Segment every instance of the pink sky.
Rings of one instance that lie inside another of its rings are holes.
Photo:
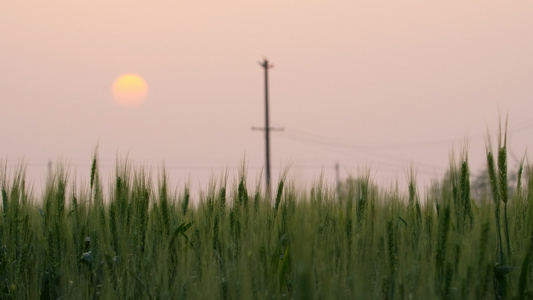
[[[265,57],[276,66],[270,71],[270,102],[271,124],[286,129],[271,135],[272,171],[275,180],[280,171],[291,164],[289,178],[300,184],[308,184],[323,171],[326,181],[334,183],[334,163],[339,161],[342,179],[369,165],[376,181],[405,183],[405,174],[411,163],[417,167],[421,186],[442,175],[449,163],[449,153],[454,147],[460,151],[467,136],[473,174],[483,167],[487,126],[496,133],[499,115],[509,114],[510,151],[519,157],[532,145],[533,117],[533,2],[437,1],[96,1],[6,1],[0,11],[0,141],[0,157],[13,165],[22,157],[27,164],[28,178],[40,187],[49,161],[65,160],[81,177],[88,173],[92,153],[98,142],[102,173],[112,174],[116,156],[129,156],[135,164],[148,166],[156,178],[158,168],[164,161],[173,183],[179,187],[190,180],[192,189],[206,188],[210,175],[218,176],[227,166],[232,180],[236,175],[235,170],[246,156],[250,183],[254,183],[264,163],[264,135],[250,128],[264,125],[263,71],[257,63]],[[116,77],[125,72],[139,73],[147,82],[151,91],[147,101],[137,109],[121,107],[111,99],[111,85]]]

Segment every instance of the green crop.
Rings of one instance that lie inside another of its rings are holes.
[[[249,187],[244,165],[235,184],[228,183],[227,172],[220,181],[212,180],[206,191],[195,199],[186,185],[181,191],[172,188],[163,169],[155,182],[142,168],[136,168],[129,160],[119,161],[109,191],[105,194],[100,180],[97,154],[92,158],[89,188],[80,188],[72,181],[66,168],[59,164],[49,176],[42,196],[35,196],[27,185],[23,165],[11,172],[3,162],[0,166],[1,211],[0,216],[0,298],[13,299],[352,299],[443,299],[527,298],[532,296],[533,206],[533,169],[521,162],[517,172],[519,179],[514,194],[509,193],[506,141],[505,132],[501,131],[496,159],[488,142],[487,167],[492,199],[474,198],[470,190],[470,173],[466,150],[457,162],[452,160],[446,177],[434,183],[425,196],[419,194],[414,170],[409,171],[406,193],[379,188],[373,181],[368,171],[348,181],[341,192],[329,187],[320,179],[308,191],[295,189],[285,171],[273,195],[258,184]],[[521,185],[522,176],[527,184]]]

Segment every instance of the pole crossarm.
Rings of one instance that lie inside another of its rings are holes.
[[[261,66],[266,69],[273,68],[274,66],[273,64],[269,64],[267,59],[264,59],[263,62],[259,62],[260,66]]]
[[[284,131],[284,127],[277,127],[279,128],[273,127],[268,128],[269,131]],[[263,127],[257,127],[253,126],[252,125],[251,130],[258,131],[264,131],[267,130]]]

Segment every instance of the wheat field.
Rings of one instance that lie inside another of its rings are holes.
[[[117,164],[113,182],[105,183],[111,187],[105,195],[99,173],[97,153],[93,158],[90,181],[85,189],[69,179],[68,170],[60,166],[49,175],[43,195],[36,198],[27,186],[23,167],[10,171],[4,164],[0,171],[2,201],[0,219],[0,298],[6,299],[361,299],[524,299],[532,296],[533,184],[530,167],[522,161],[518,170],[507,170],[506,136],[501,130],[496,151],[487,143],[487,168],[490,184],[482,196],[472,197],[468,160],[466,156],[451,162],[447,174],[421,199],[414,173],[410,178],[406,193],[378,187],[367,173],[346,182],[340,194],[320,180],[308,190],[299,190],[283,175],[270,196],[260,184],[250,185],[243,169],[236,182],[229,184],[226,177],[210,184],[201,198],[193,202],[187,187],[175,192],[162,170],[155,180],[126,160]],[[510,186],[508,176],[511,172],[518,175],[516,186]]]

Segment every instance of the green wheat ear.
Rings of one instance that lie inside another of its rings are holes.
[[[163,168],[162,172],[161,177],[159,185],[159,203],[162,220],[162,221],[164,225],[164,231],[168,234],[170,231],[170,218],[168,198],[167,183],[167,179],[166,172]]]
[[[501,233],[500,214],[500,197],[498,177],[496,175],[495,159],[492,150],[492,144],[490,138],[490,134],[488,134],[487,139],[486,149],[487,159],[487,169],[489,177],[493,200],[495,205],[495,212],[498,241],[499,256],[498,263],[503,264],[505,260],[503,249],[502,237]]]
[[[190,195],[189,188],[187,185],[184,189],[183,197],[183,201],[181,205],[182,207],[181,206],[182,211],[182,215],[185,216],[187,213],[188,208],[190,199]]]
[[[284,183],[284,178],[281,178],[278,185],[278,188],[276,196],[275,203],[274,212],[277,213],[281,200],[282,195],[283,191]]]
[[[508,126],[506,125],[504,136],[502,141],[502,132],[500,131],[499,145],[498,154],[498,168],[499,172],[500,196],[504,204],[507,204],[508,198],[508,191],[507,168],[507,159],[506,161],[507,153],[506,149],[507,135],[506,131]]]
[[[1,190],[2,200],[2,204],[4,219],[4,221],[7,220],[8,208],[8,198],[6,190],[4,186],[3,185]]]
[[[494,156],[492,152],[492,149],[491,151],[488,145],[487,148],[487,167],[493,200],[497,208],[498,207],[499,207],[500,200],[498,180],[496,176],[495,163]]]
[[[508,120],[506,117],[505,126],[502,132],[501,123],[500,121],[499,136],[499,141],[498,162],[500,185],[500,193],[502,200],[504,204],[504,217],[506,238],[507,252],[510,257],[511,253],[510,240],[509,234],[508,215],[507,211],[508,197],[508,190],[507,167],[507,153],[506,149],[507,141],[507,136]]]
[[[518,170],[517,175],[517,180],[516,193],[519,195],[521,195],[522,189],[522,176],[524,168],[524,163],[526,158],[526,154],[524,154],[524,155],[520,161]]]
[[[93,188],[97,170],[98,152],[98,146],[97,146],[94,152],[91,167],[90,182],[90,186],[91,190]]]
[[[472,205],[470,195],[470,174],[468,161],[467,150],[465,146],[461,167],[460,182],[459,187],[460,185],[461,198],[464,222],[465,224],[468,218],[469,229],[472,229],[474,225],[474,215],[472,209]]]

